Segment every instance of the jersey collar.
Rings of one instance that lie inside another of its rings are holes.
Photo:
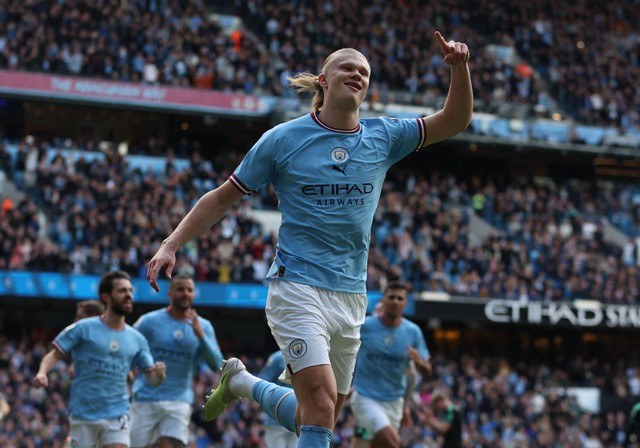
[[[359,132],[360,130],[360,122],[355,128],[351,130],[347,130],[335,128],[326,125],[320,121],[317,115],[317,111],[313,111],[310,115],[313,120],[321,127],[327,130],[334,132],[346,134],[354,134]]]

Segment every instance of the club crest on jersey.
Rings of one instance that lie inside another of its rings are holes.
[[[111,352],[117,352],[119,349],[119,344],[117,340],[111,340],[109,343],[109,347]]]
[[[292,358],[298,359],[305,355],[307,350],[307,346],[306,342],[300,339],[296,339],[290,343],[289,348],[289,353]]]
[[[389,347],[393,345],[394,343],[394,339],[390,336],[386,336],[384,340],[384,344]]]
[[[344,163],[349,160],[350,156],[349,152],[345,148],[337,147],[331,151],[331,157],[334,162],[339,163]]]
[[[182,340],[184,336],[184,334],[181,329],[176,329],[173,334],[174,338],[178,341]]]

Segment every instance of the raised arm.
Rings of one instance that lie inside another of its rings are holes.
[[[157,277],[161,269],[165,269],[166,278],[171,278],[172,271],[175,265],[175,254],[182,245],[203,233],[216,223],[221,220],[230,207],[245,195],[227,180],[224,184],[202,196],[191,211],[185,216],[169,237],[165,239],[156,253],[147,266],[147,279],[155,291],[160,291],[157,282]]]
[[[222,368],[223,362],[223,356],[217,347],[217,343],[212,330],[205,331],[205,330],[202,326],[195,309],[190,309],[187,314],[189,318],[195,334],[199,341],[201,355],[207,365],[215,372]]]
[[[473,92],[468,63],[470,56],[468,48],[465,43],[452,41],[446,42],[442,35],[436,30],[435,36],[442,50],[445,62],[450,65],[451,73],[451,78],[449,90],[444,106],[440,111],[422,119],[425,121],[427,133],[425,146],[444,140],[453,136],[464,130],[471,123],[473,108]]]

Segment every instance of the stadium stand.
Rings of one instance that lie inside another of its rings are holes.
[[[467,1],[464,8],[456,3],[437,6],[405,1],[399,9],[383,2],[370,2],[354,8],[352,2],[264,2],[238,3],[237,13],[247,26],[246,32],[224,28],[224,20],[198,1],[152,3],[157,6],[150,9],[145,1],[64,3],[47,10],[42,2],[23,3],[9,2],[10,9],[2,23],[0,68],[61,73],[147,83],[159,83],[220,90],[233,89],[250,93],[287,94],[285,75],[321,66],[319,58],[333,48],[356,45],[370,58],[373,69],[373,89],[388,102],[407,102],[433,106],[445,94],[447,73],[432,50],[426,30],[435,27],[483,52],[471,61],[479,112],[498,112],[497,108],[512,105],[529,106],[521,117],[542,111],[555,112],[555,97],[572,116],[585,124],[631,128],[640,125],[633,80],[638,77],[638,62],[634,56],[638,43],[632,32],[638,9],[621,2],[608,9],[593,1],[574,5],[559,5],[552,2],[537,3],[525,13],[508,2],[490,6],[485,2]],[[594,26],[580,26],[595,9],[599,17]],[[513,62],[516,49],[520,58],[530,64]],[[621,68],[612,72],[606,69],[612,62]],[[579,86],[569,87],[574,79],[582,80]],[[583,29],[589,33],[577,36],[576,29]],[[602,34],[611,36],[603,42],[597,37]],[[615,87],[616,95],[608,94]]]
[[[399,279],[411,282],[416,291],[441,291],[460,296],[496,297],[527,301],[555,301],[564,299],[589,298],[604,302],[634,304],[640,302],[636,224],[640,215],[638,200],[629,200],[638,189],[631,184],[615,183],[609,191],[566,179],[560,184],[537,185],[532,181],[498,180],[463,182],[451,173],[432,171],[420,174],[398,172],[388,178],[374,223],[369,272],[369,289],[381,290],[387,281]],[[226,170],[218,171],[200,165],[198,158],[168,165],[158,158],[147,157],[139,166],[114,152],[72,159],[67,153],[26,143],[5,150],[14,168],[9,172],[28,193],[23,201],[3,211],[7,218],[1,235],[5,269],[96,274],[117,267],[137,277],[144,277],[145,263],[162,239],[202,194],[225,179]],[[275,248],[276,236],[263,231],[259,223],[247,215],[248,208],[270,208],[275,202],[269,189],[264,195],[248,199],[205,237],[181,250],[177,270],[193,274],[198,280],[225,283],[261,283]],[[493,231],[477,245],[470,238],[470,209],[489,223]],[[603,227],[606,220],[622,224],[629,241],[621,247],[603,237]],[[36,215],[36,209],[46,212],[46,229]]]

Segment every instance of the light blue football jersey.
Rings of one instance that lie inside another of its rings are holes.
[[[264,366],[259,373],[258,377],[267,381],[283,387],[291,388],[293,387],[289,384],[284,383],[279,380],[279,377],[283,372],[285,368],[285,362],[281,351],[279,350],[271,354]],[[266,413],[263,414],[264,425],[273,426],[279,426],[275,419],[274,419]]]
[[[361,328],[361,346],[358,353],[353,386],[360,395],[380,401],[392,401],[404,396],[407,385],[405,371],[408,365],[408,348],[412,347],[418,350],[422,359],[427,359],[430,355],[427,345],[421,330],[415,323],[403,318],[402,323],[397,327],[386,327],[378,316],[369,316]]]
[[[343,131],[327,127],[312,113],[277,126],[266,132],[247,154],[229,180],[243,193],[250,194],[272,183],[276,192],[282,217],[276,256],[267,276],[337,291],[364,293],[366,289],[366,266],[373,218],[387,171],[393,164],[424,145],[427,136],[423,119],[400,119],[383,117],[360,120],[357,128],[351,131]]]
[[[127,383],[127,374],[133,367],[143,371],[155,365],[146,340],[137,330],[128,325],[119,330],[115,330],[104,323],[100,317],[91,317],[79,321],[68,326],[56,337],[53,343],[63,354],[72,357],[75,375],[71,386],[70,415],[75,418],[91,421],[115,418],[128,413],[130,405]]]
[[[209,350],[213,351],[216,361],[206,361],[213,368],[221,367],[222,357],[212,324],[207,320],[199,316],[200,323],[205,335],[205,341],[201,342],[195,334],[190,322],[177,320],[170,315],[167,308],[163,308],[142,315],[133,326],[147,338],[155,362],[161,361],[166,364],[166,377],[162,384],[157,387],[153,387],[149,385],[144,375],[137,375],[132,388],[134,400],[141,401],[151,401],[174,400],[192,403],[194,396],[192,386],[192,379],[199,366],[200,360],[205,358],[201,343],[209,344]]]

